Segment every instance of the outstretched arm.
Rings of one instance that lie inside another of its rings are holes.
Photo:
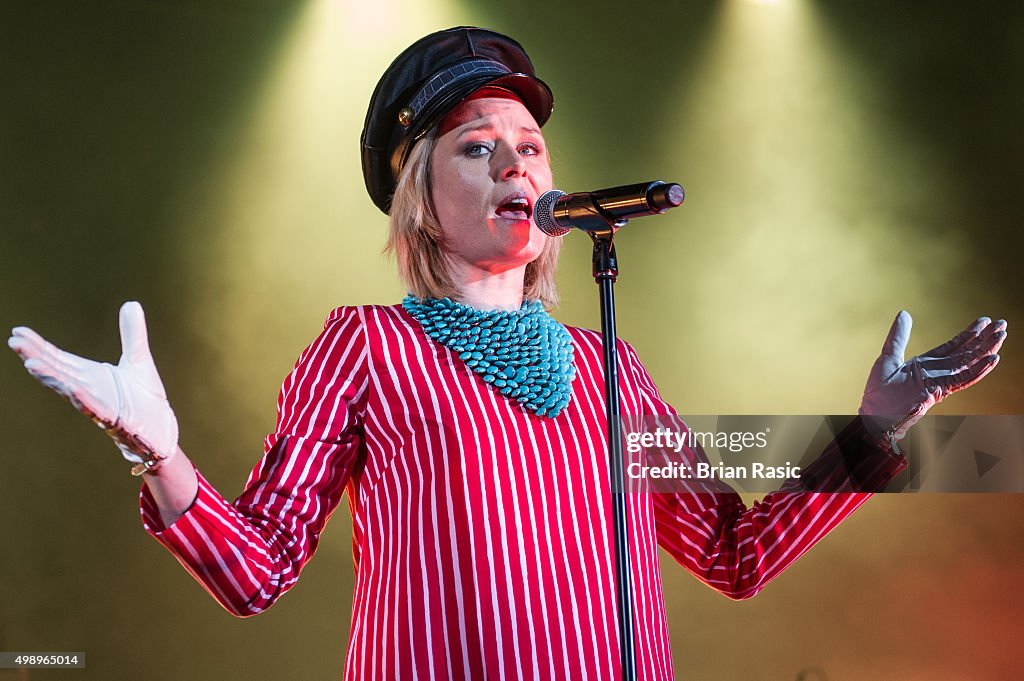
[[[826,485],[813,486],[818,492],[801,491],[801,481],[794,481],[748,508],[729,486],[716,480],[679,494],[652,494],[659,544],[699,579],[733,599],[753,596],[872,496],[868,492],[848,490],[874,489],[901,471],[907,463],[892,447],[933,404],[977,382],[994,368],[1007,330],[1003,320],[992,323],[988,317],[979,318],[953,339],[905,362],[904,355],[910,333],[911,315],[902,311],[893,323],[881,353],[871,370],[860,411],[862,417],[843,430],[822,457],[826,462],[825,471],[842,472],[846,469],[828,463],[829,459],[850,461],[850,453],[854,451],[855,478],[827,474],[819,479],[835,478],[838,493]],[[675,412],[663,401],[637,358],[635,372],[651,414]]]
[[[242,617],[264,611],[295,583],[302,568],[315,551],[323,525],[340,500],[361,441],[358,410],[365,391],[365,357],[360,320],[355,312],[332,315],[319,338],[303,353],[281,391],[277,432],[267,439],[266,454],[254,470],[241,497],[231,505],[196,470],[177,444],[177,423],[150,355],[141,305],[126,302],[121,311],[122,358],[116,366],[88,360],[60,350],[26,327],[16,328],[7,344],[21,356],[29,373],[61,395],[105,429],[145,481],[141,497],[144,528],[174,554],[177,559],[227,611]]]

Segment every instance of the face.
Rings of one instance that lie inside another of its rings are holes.
[[[496,273],[525,265],[539,256],[547,238],[532,222],[532,210],[538,196],[552,188],[551,172],[543,136],[532,116],[519,100],[486,96],[464,102],[447,116],[441,125],[436,145],[431,157],[431,190],[435,211],[445,237],[444,250],[457,261],[490,272]]]

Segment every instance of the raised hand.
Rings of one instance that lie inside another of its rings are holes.
[[[107,431],[128,461],[137,464],[132,473],[139,474],[153,467],[156,462],[170,458],[177,450],[178,426],[150,352],[143,309],[139,303],[132,301],[121,306],[119,317],[122,354],[117,366],[83,358],[61,350],[27,327],[15,327],[7,343],[21,358],[27,371],[42,383],[70,401],[73,406]]]
[[[894,320],[880,354],[870,370],[859,414],[873,417],[874,425],[883,431],[891,431],[897,441],[935,404],[952,394],[976,383],[995,367],[999,359],[998,352],[1006,336],[1006,322],[1002,320],[993,323],[988,317],[981,317],[952,339],[905,362],[904,354],[911,333],[912,319],[908,312],[902,310]]]

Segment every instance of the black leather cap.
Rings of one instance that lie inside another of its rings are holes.
[[[419,40],[399,55],[379,80],[371,99],[361,137],[361,155],[364,178],[368,192],[373,201],[383,212],[388,213],[397,180],[414,142],[431,130],[442,118],[473,92],[487,85],[502,87],[519,97],[541,127],[549,119],[553,106],[553,97],[549,87],[536,77],[531,61],[519,43],[508,37],[490,30],[472,27],[457,27],[434,33]]]

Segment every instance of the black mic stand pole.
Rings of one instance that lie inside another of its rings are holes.
[[[613,521],[621,669],[623,681],[636,681],[636,660],[634,644],[635,632],[628,516],[621,429],[619,381],[615,313],[614,286],[618,273],[613,237],[616,229],[626,224],[626,220],[608,221],[602,229],[587,230],[593,241],[593,275],[599,287],[605,386],[605,395]]]

